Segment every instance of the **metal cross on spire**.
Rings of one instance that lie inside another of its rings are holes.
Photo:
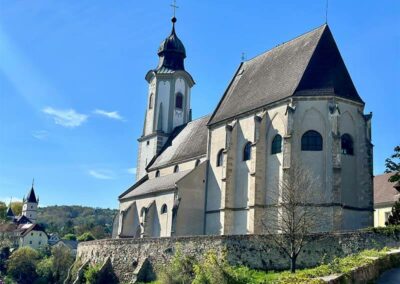
[[[176,4],[176,0],[175,0],[172,2],[174,3],[170,5],[173,9],[173,16],[175,19],[176,13],[176,9],[179,8]]]

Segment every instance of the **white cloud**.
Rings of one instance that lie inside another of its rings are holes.
[[[75,110],[71,109],[63,110],[55,109],[51,107],[47,107],[42,110],[42,111],[47,114],[51,116],[54,120],[55,123],[65,127],[68,127],[73,128],[79,126],[87,120],[88,116],[84,114],[77,113]]]
[[[108,112],[104,110],[98,109],[97,109],[92,112],[94,113],[103,116],[107,117],[108,118],[117,120],[124,121],[124,118],[117,112],[119,111],[112,111]]]
[[[112,172],[107,170],[89,170],[89,175],[90,175],[95,178],[100,179],[107,180],[114,179],[114,176]]]
[[[127,171],[128,173],[133,174],[135,175],[137,171],[137,168],[128,168]]]
[[[40,140],[45,140],[48,136],[49,132],[45,130],[37,130],[39,131],[34,131],[32,134],[33,137]]]

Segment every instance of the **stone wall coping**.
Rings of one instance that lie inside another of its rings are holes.
[[[245,240],[261,238],[269,238],[273,236],[273,234],[250,234],[248,235],[206,235],[188,236],[170,237],[148,238],[124,238],[110,239],[112,238],[82,242],[78,244],[78,247],[107,244],[113,245],[128,244],[136,244],[159,243],[163,243],[167,242],[174,243],[184,242],[199,241],[218,241]],[[372,235],[377,234],[371,231],[359,231],[332,232],[328,232],[309,234],[308,236],[309,238],[332,237],[349,237],[357,235]]]

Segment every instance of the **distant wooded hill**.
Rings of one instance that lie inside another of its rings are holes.
[[[118,211],[114,209],[106,209],[77,206],[50,206],[46,207],[40,207],[38,210],[37,222],[45,226],[47,233],[58,233],[60,237],[62,237],[67,234],[75,234],[78,236],[86,232],[91,232],[96,239],[111,237],[113,220],[114,216]]]

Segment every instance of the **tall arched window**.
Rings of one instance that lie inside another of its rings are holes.
[[[272,141],[271,146],[271,155],[275,154],[283,152],[282,151],[282,136],[278,134],[276,134]]]
[[[246,161],[251,159],[251,142],[247,142],[244,147],[243,152],[243,161]]]
[[[155,94],[151,93],[149,99],[149,109],[152,109],[154,104],[154,95]]]
[[[342,154],[349,155],[354,155],[353,141],[352,137],[348,134],[346,133],[341,136],[341,144]]]
[[[180,109],[184,108],[183,107],[183,96],[179,91],[176,95],[175,102],[175,108]]]
[[[174,173],[175,173],[179,172],[179,165],[175,165],[174,169]]]
[[[305,132],[302,137],[301,140],[301,150],[304,151],[322,151],[323,146],[323,142],[322,137],[319,132],[312,130],[308,130],[310,131]]]
[[[161,208],[161,209],[160,213],[163,214],[167,213],[167,205],[165,204],[163,204]]]
[[[143,206],[140,213],[140,216],[143,217],[144,213],[145,215],[146,210],[145,206],[144,208]]]
[[[223,165],[224,156],[223,149],[222,149],[218,152],[217,157],[216,166],[219,167]]]
[[[156,177],[160,177],[160,172],[161,171],[157,170],[155,176]]]

